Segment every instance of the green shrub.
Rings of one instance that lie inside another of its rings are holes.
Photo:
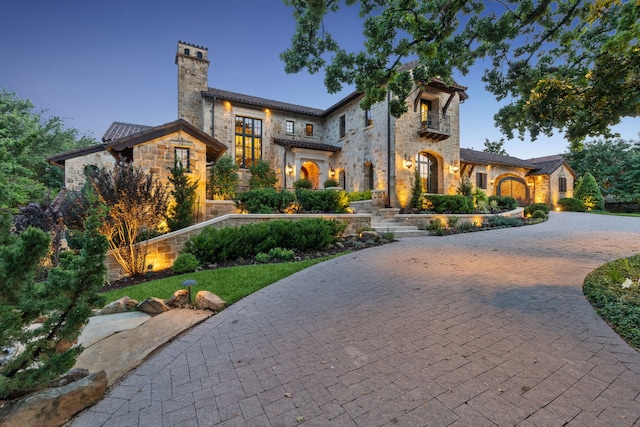
[[[524,208],[524,212],[525,216],[527,216],[532,215],[535,211],[540,210],[544,212],[546,214],[548,214],[550,210],[549,206],[543,203],[534,203]]]
[[[200,234],[193,236],[186,242],[182,252],[192,254],[197,258],[201,265],[221,261],[239,259],[254,256],[259,253],[268,253],[271,249],[279,247],[285,249],[297,249],[302,251],[319,250],[326,248],[344,231],[346,225],[337,221],[318,218],[305,218],[298,221],[280,220],[245,225],[238,227],[229,227],[218,229],[211,227],[206,227]]]
[[[517,203],[516,199],[510,196],[490,196],[488,199],[490,204],[496,200],[498,209],[505,210],[512,210],[517,208]]]
[[[488,224],[493,227],[516,227],[524,225],[523,220],[520,218],[509,217],[507,216],[495,215],[497,216],[491,216],[487,218]]]
[[[547,219],[547,214],[542,210],[535,210],[532,214],[532,218],[537,219]]]
[[[174,262],[172,268],[175,273],[178,274],[188,273],[196,271],[200,266],[198,259],[192,254],[188,253],[183,253],[178,256]]]
[[[274,188],[277,182],[277,176],[274,170],[272,170],[270,164],[264,160],[260,160],[253,164],[249,169],[251,174],[249,182],[250,189],[265,188]]]
[[[361,192],[351,192],[346,194],[351,202],[365,200],[371,200],[372,198],[372,193],[370,189],[368,189]]]
[[[441,195],[429,194],[425,196],[425,198],[431,210],[437,213],[456,214],[467,214],[473,212],[473,206],[470,198],[460,195]]]
[[[414,177],[411,194],[411,198],[407,207],[414,210],[422,210],[424,202],[424,190],[422,180],[418,169],[417,167],[414,173]]]
[[[580,180],[580,181],[574,192],[574,197],[581,200],[588,211],[594,209],[599,210],[604,210],[605,203],[604,198],[594,177],[587,171]]]
[[[271,257],[269,254],[262,252],[261,252],[255,255],[255,261],[261,264],[269,263],[271,261]]]
[[[437,218],[436,218],[429,221],[429,225],[427,226],[427,230],[432,231],[436,231],[443,228],[443,224],[441,219]]]
[[[574,198],[563,198],[558,201],[558,205],[562,211],[583,212],[586,210],[584,204],[581,200]]]
[[[472,231],[475,227],[473,223],[466,221],[459,223],[456,228],[457,230],[461,232],[465,232]]]
[[[345,213],[349,204],[349,198],[344,191],[327,190],[315,191],[303,189],[300,189],[295,192],[298,205],[299,212],[316,213]]]
[[[287,262],[285,261],[293,261],[295,257],[294,251],[289,249],[284,249],[280,247],[275,247],[270,250],[268,254],[271,259]]]
[[[293,185],[296,190],[299,189],[312,189],[313,185],[311,181],[308,179],[301,179],[296,181],[295,181]]]
[[[456,227],[459,222],[460,218],[458,217],[448,217],[447,220],[447,227],[452,228],[456,228]]]
[[[235,198],[237,186],[239,178],[238,173],[238,167],[230,156],[222,156],[210,170],[210,175],[207,192],[213,196],[213,199],[222,200],[231,200]]]
[[[471,180],[468,175],[463,175],[461,178],[457,188],[457,194],[462,195],[467,197],[471,197],[473,194],[473,183],[472,185]]]
[[[324,188],[333,187],[339,187],[339,183],[335,180],[333,179],[329,179],[324,182]]]
[[[238,193],[236,201],[236,206],[242,211],[259,214],[284,213],[291,209],[295,202],[296,198],[295,194],[286,190],[279,191],[274,188],[256,188],[242,193]]]

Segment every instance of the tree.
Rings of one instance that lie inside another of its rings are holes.
[[[249,181],[249,185],[251,189],[264,188],[274,188],[277,182],[277,176],[275,172],[271,168],[270,164],[263,160],[259,160],[250,167],[251,177]]]
[[[587,171],[580,180],[574,192],[574,198],[582,200],[586,209],[590,210],[594,209],[599,210],[604,210],[604,198],[601,193],[595,178]]]
[[[220,158],[211,169],[210,176],[210,185],[212,189],[211,193],[214,199],[227,200],[232,200],[236,195],[238,180],[238,167],[230,156],[225,156]]]
[[[34,105],[29,101],[20,99],[14,94],[0,87],[0,189],[0,206],[6,206],[14,209],[33,201],[41,201],[49,191],[54,194],[63,187],[63,169],[52,167],[46,161],[48,155],[89,145],[96,142],[92,139],[87,137],[79,137],[76,129],[65,129],[61,120],[57,117],[44,118],[44,113],[33,111]]]
[[[618,140],[600,140],[586,141],[581,149],[572,150],[564,154],[565,159],[579,177],[587,172],[591,173],[600,187],[602,194],[606,197],[610,197],[622,202],[635,201],[640,199],[640,141],[616,139]]]
[[[419,172],[418,168],[416,168],[414,174],[414,180],[412,188],[411,197],[408,207],[412,209],[420,211],[423,207],[424,201],[424,189],[422,179]]]
[[[391,114],[398,117],[408,110],[405,101],[412,89],[412,84],[425,85],[435,78],[451,84],[454,69],[465,75],[479,58],[486,58],[491,65],[483,77],[486,87],[499,100],[512,100],[495,115],[496,123],[510,139],[517,130],[521,139],[527,131],[534,141],[539,134],[551,135],[555,128],[565,133],[568,140],[577,145],[585,136],[608,135],[610,127],[624,118],[640,115],[640,7],[635,0],[569,0],[563,1],[535,0],[487,2],[480,0],[455,1],[393,0],[316,0],[284,0],[285,4],[292,7],[297,24],[290,48],[281,54],[287,73],[295,73],[305,69],[313,74],[324,68],[326,85],[330,93],[339,92],[344,84],[352,84],[365,95],[360,105],[365,110],[386,98],[387,89],[397,96],[390,103]],[[360,7],[366,48],[360,52],[348,52],[338,44],[324,24],[325,16],[357,3]],[[398,69],[400,65],[415,58],[418,62],[412,73]]]
[[[160,184],[152,175],[128,163],[120,162],[115,165],[114,170],[103,169],[93,180],[94,189],[99,199],[108,209],[106,216],[100,227],[100,232],[104,235],[115,258],[127,275],[135,276],[145,273],[145,262],[147,251],[146,245],[137,243],[140,239],[144,240],[164,220],[168,205],[168,193],[165,186]]]
[[[484,147],[485,146],[483,151],[490,153],[507,156],[508,154],[503,147],[505,143],[504,137],[497,141],[490,141],[489,139],[485,139]]]
[[[182,163],[176,163],[173,168],[169,168],[170,173],[169,182],[174,185],[170,193],[173,198],[173,203],[170,204],[166,217],[168,228],[172,231],[178,230],[189,226],[193,224],[193,214],[197,196],[198,180],[191,183],[189,178],[186,174],[187,170],[183,167]]]
[[[91,206],[85,225],[81,252],[77,255],[68,254],[58,268],[52,268],[45,283],[35,283],[34,276],[37,265],[48,252],[50,236],[38,228],[29,227],[22,234],[9,236],[6,229],[2,233],[7,244],[0,247],[0,281],[3,285],[0,289],[0,348],[13,350],[11,355],[0,363],[0,399],[11,399],[46,385],[73,367],[83,347],[71,345],[77,340],[91,313],[91,307],[101,302],[97,291],[104,285],[106,270],[104,262],[107,245],[105,238],[98,232],[102,211],[95,198],[90,196]],[[34,320],[42,317],[46,320],[33,328]]]

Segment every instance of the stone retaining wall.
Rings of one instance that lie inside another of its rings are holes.
[[[142,243],[148,245],[148,253],[145,264],[150,267],[148,272],[159,271],[171,267],[187,240],[192,236],[199,234],[204,227],[211,226],[218,228],[242,226],[246,224],[264,222],[281,219],[296,221],[303,218],[318,218],[333,219],[348,223],[344,234],[349,235],[355,234],[357,229],[371,226],[371,216],[366,214],[346,214],[342,215],[320,214],[299,214],[295,215],[285,214],[228,214],[170,233],[154,238]],[[111,253],[108,253],[106,262],[108,273],[108,280],[117,280],[125,276],[124,272]]]
[[[398,214],[394,216],[396,220],[403,225],[407,225],[416,226],[424,230],[431,220],[438,218],[445,224],[447,223],[447,219],[453,217],[460,218],[460,222],[465,222],[481,224],[481,223],[486,222],[486,218],[495,215],[511,217],[523,217],[523,208],[520,207],[510,211],[497,214],[428,214]]]

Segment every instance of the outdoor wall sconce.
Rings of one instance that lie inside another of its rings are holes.
[[[404,164],[409,170],[412,167],[413,163],[411,158],[406,155],[405,156],[404,160]]]
[[[289,164],[291,163],[287,164],[286,168],[286,172],[288,175],[292,175],[293,173],[293,168],[291,164]]]
[[[495,180],[493,179],[491,179],[490,182],[491,185],[494,185]]]
[[[335,177],[336,173],[335,169],[332,167],[330,167],[329,174],[331,178]]]
[[[453,173],[457,173],[459,171],[459,167],[454,163],[453,162],[450,166],[450,171]]]

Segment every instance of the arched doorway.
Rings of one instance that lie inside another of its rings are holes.
[[[429,193],[438,194],[438,159],[433,155],[426,152],[420,152],[416,158],[416,166],[422,180],[423,188],[425,192]]]
[[[322,188],[319,181],[320,170],[318,166],[313,162],[309,161],[305,161],[301,166],[300,173],[300,179],[307,179],[311,181],[314,189]]]
[[[526,183],[523,178],[512,176],[506,176],[499,179],[496,189],[496,194],[499,196],[510,196],[517,200],[519,206],[525,206],[529,204],[529,200],[528,189]]]

